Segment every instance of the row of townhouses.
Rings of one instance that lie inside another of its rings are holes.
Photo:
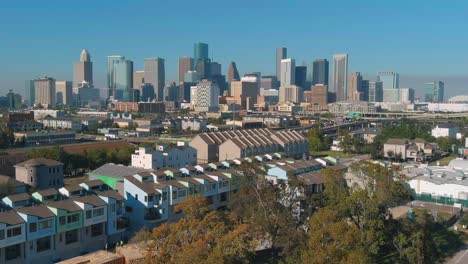
[[[50,263],[104,248],[106,244],[117,243],[123,239],[128,222],[124,215],[124,197],[117,192],[110,189],[103,181],[88,181],[75,186],[69,186],[58,189],[46,189],[35,192],[31,195],[26,193],[20,193],[7,196],[2,199],[0,218],[0,263]]]
[[[263,128],[261,129],[252,129],[205,133],[199,134],[190,142],[190,146],[194,147],[197,151],[198,162],[202,163],[219,161],[263,155],[270,153],[281,152],[287,157],[296,158],[301,158],[309,153],[309,142],[304,136],[296,131],[273,131],[269,129]]]

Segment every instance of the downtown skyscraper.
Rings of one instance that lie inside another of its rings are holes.
[[[333,56],[333,84],[335,96],[337,102],[341,101],[345,101],[348,97],[348,93],[347,89],[348,85],[348,54],[338,54]]]
[[[74,69],[73,74],[74,72],[73,92],[74,94],[78,94],[78,88],[85,86],[90,87],[94,86],[93,85],[93,67],[90,54],[89,53],[86,49],[83,49],[80,55],[80,61],[75,63],[74,64]]]
[[[178,64],[178,79],[179,83],[184,82],[184,74],[190,71],[192,71],[193,59],[190,57],[179,57]]]
[[[281,62],[282,60],[287,58],[287,48],[283,47],[276,49],[276,76],[279,82],[280,81],[281,83]]]
[[[211,70],[210,64],[211,62],[209,58],[209,53],[208,44],[199,42],[194,44],[193,68],[192,69],[196,71],[201,75],[202,79],[211,77],[210,68]]]
[[[318,59],[313,61],[313,69],[312,84],[314,85],[321,84],[328,85],[329,81],[329,64],[328,60],[324,59]]]
[[[154,98],[158,101],[163,101],[164,97],[165,73],[165,63],[164,59],[160,58],[148,58],[144,60],[144,79],[145,83],[148,83],[152,85],[154,89],[154,94],[155,94]]]
[[[107,61],[107,86],[108,90],[106,96],[106,97],[113,96],[114,100],[125,101],[131,101],[133,84],[133,63],[131,60],[127,60],[124,56],[114,55],[116,56],[108,56]]]
[[[399,88],[399,74],[395,72],[378,72],[377,79],[377,81],[379,81],[383,83],[383,88],[386,89],[394,89]]]
[[[281,60],[281,70],[280,74],[281,80],[280,79],[281,86],[284,86],[295,85],[295,71],[296,67],[294,59],[288,58],[290,59],[285,59]]]
[[[440,81],[436,81],[432,82],[426,83],[425,100],[427,102],[443,102],[444,100],[444,95],[445,91],[444,86],[444,82]]]

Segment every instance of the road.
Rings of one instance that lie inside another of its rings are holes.
[[[450,259],[445,262],[445,264],[464,264],[468,263],[468,245],[465,245],[463,249],[461,250]]]

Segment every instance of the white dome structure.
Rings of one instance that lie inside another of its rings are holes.
[[[460,102],[468,103],[468,95],[457,95],[459,96],[455,96],[448,99],[448,102],[453,102],[451,103]]]

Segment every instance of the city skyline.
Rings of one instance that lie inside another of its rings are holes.
[[[23,94],[25,80],[38,78],[47,75],[60,80],[73,80],[73,64],[79,51],[86,48],[93,57],[94,82],[96,87],[105,87],[106,57],[117,53],[135,62],[134,70],[142,70],[144,57],[160,57],[166,60],[166,81],[177,80],[178,58],[182,56],[192,56],[194,43],[200,42],[207,43],[210,47],[209,58],[223,65],[223,74],[226,74],[229,62],[234,60],[241,74],[254,71],[261,71],[263,75],[275,75],[275,48],[280,47],[288,48],[288,56],[299,62],[325,58],[331,61],[333,54],[348,53],[352,58],[349,62],[349,72],[360,71],[364,77],[372,75],[369,79],[374,80],[378,71],[394,71],[400,73],[401,87],[413,87],[419,91],[424,88],[425,83],[435,80],[444,80],[447,96],[462,94],[468,84],[468,77],[465,73],[468,66],[468,54],[461,52],[468,43],[468,39],[457,34],[466,20],[463,14],[467,4],[446,5],[426,2],[423,7],[414,2],[405,4],[405,8],[401,9],[401,0],[384,5],[367,1],[356,6],[343,2],[339,5],[328,3],[292,3],[280,10],[257,3],[251,3],[251,10],[245,10],[245,16],[256,19],[256,29],[274,28],[282,32],[282,38],[273,40],[273,36],[251,38],[253,33],[246,31],[244,26],[237,27],[238,17],[234,15],[238,8],[217,13],[210,18],[222,22],[205,32],[187,29],[187,11],[182,10],[180,22],[167,19],[174,14],[162,12],[176,8],[174,3],[149,4],[139,16],[125,21],[110,17],[111,12],[105,12],[109,7],[101,3],[93,5],[92,15],[80,23],[72,22],[73,17],[81,14],[80,10],[88,9],[87,4],[57,3],[57,9],[64,11],[53,16],[66,22],[57,24],[53,18],[43,17],[39,23],[30,22],[34,14],[45,9],[44,5],[30,1],[25,9],[23,4],[7,2],[1,12],[0,21],[8,30],[0,29],[5,38],[1,45],[3,50],[9,50],[4,57],[10,64],[0,66],[4,77],[0,82],[0,91],[5,93],[10,89]],[[309,19],[302,15],[311,8],[320,12],[316,12],[320,18],[314,28],[321,37],[299,41],[292,36],[309,32],[303,24]],[[142,32],[162,21],[169,21],[163,26],[154,27],[155,35],[177,36],[177,41],[150,41],[156,37],[150,36],[142,43],[135,42]],[[350,9],[370,16],[360,21],[353,21],[358,25],[351,28],[347,26],[348,15],[336,19],[328,13]],[[298,12],[297,28],[291,29],[274,19],[285,11]],[[430,19],[430,13],[451,13],[447,18],[452,26],[449,30],[442,30],[442,25]],[[27,39],[41,37],[44,27],[55,32],[54,37],[32,45]],[[366,23],[376,17],[369,12],[371,10],[381,18],[398,11],[398,19],[374,23]],[[380,40],[378,45],[370,46],[364,41],[369,38],[348,37],[352,35],[364,36],[362,32]],[[126,8],[130,11],[136,8],[129,3],[112,4],[109,11]],[[202,8],[216,9],[208,4],[199,6],[189,2],[187,6],[201,12]],[[194,22],[198,27],[213,24],[209,18]],[[268,15],[260,15],[254,11],[258,7],[266,8]],[[112,23],[117,23],[118,33],[127,37],[121,39],[114,29],[108,29]],[[245,38],[232,38],[239,33],[250,39],[248,46],[244,42]],[[146,12],[158,11],[158,16],[145,16]],[[52,45],[62,34],[65,41],[61,38],[60,45]],[[335,41],[338,37],[347,37],[346,43]],[[442,43],[448,43],[445,50],[440,48]],[[432,38],[436,30],[439,38]],[[94,30],[83,30],[91,26]],[[404,24],[405,30],[400,30]]]

